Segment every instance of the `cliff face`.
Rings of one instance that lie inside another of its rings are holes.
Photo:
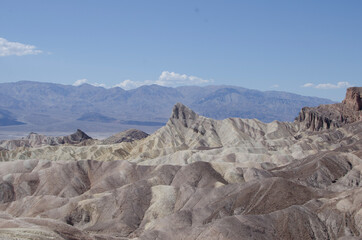
[[[344,124],[351,123],[362,120],[362,87],[353,87],[347,89],[346,96],[344,100],[340,103],[328,105],[321,105],[314,108],[306,107],[301,110],[298,116],[295,120],[300,124],[302,130],[307,130],[318,131],[333,128],[337,128],[343,126]]]
[[[338,128],[348,122],[348,120],[342,112],[342,108],[341,104],[336,104],[332,105],[321,105],[315,108],[303,107],[295,121],[299,122],[302,130],[307,130],[318,131],[326,129],[334,128]]]
[[[355,111],[359,111],[362,110],[362,87],[350,87],[352,88],[348,88],[347,91],[346,96],[342,103],[350,108]]]

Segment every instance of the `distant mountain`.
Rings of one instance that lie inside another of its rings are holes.
[[[293,121],[302,107],[307,106],[311,107],[323,104],[331,104],[330,100],[313,97],[308,97],[284,92],[272,91],[263,92],[232,86],[208,86],[204,87],[188,86],[173,88],[155,85],[143,86],[127,91],[119,87],[107,89],[86,84],[76,86],[26,81],[0,84],[0,131],[41,131],[45,132],[58,131],[72,131],[80,127],[88,132],[115,132],[134,127],[150,133],[165,123],[174,104],[180,102],[192,108],[199,114],[216,119],[222,119],[230,117],[255,118],[265,122],[270,122],[274,120],[287,121]]]

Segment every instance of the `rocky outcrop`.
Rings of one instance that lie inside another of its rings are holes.
[[[347,89],[346,96],[342,103],[339,103],[327,105],[322,105],[313,108],[307,107],[302,108],[298,116],[295,120],[300,124],[301,130],[307,130],[318,131],[333,128],[338,128],[344,125],[344,124],[351,123],[362,120],[362,87],[353,87]]]
[[[114,144],[124,142],[132,142],[134,141],[143,139],[149,136],[150,135],[144,132],[136,129],[130,129],[113,135],[101,141],[103,142],[100,143],[105,144]]]
[[[302,130],[307,130],[318,131],[333,128],[338,128],[345,124],[347,120],[339,109],[338,104],[332,107],[327,105],[322,105],[315,108],[303,107],[295,121],[299,122]]]
[[[182,122],[185,127],[188,127],[188,125],[199,117],[195,112],[181,103],[177,103],[173,108],[170,120],[177,120]]]
[[[362,110],[362,87],[352,87],[347,89],[346,96],[342,103],[350,108],[355,111],[359,111]]]
[[[93,139],[81,130],[80,129],[76,129],[78,130],[74,133],[68,136],[61,137],[55,138],[58,140],[54,142],[57,144],[67,144],[65,143],[71,144],[75,144],[86,140]]]
[[[6,182],[2,182],[1,184],[0,182],[0,204],[10,202],[14,200],[15,198],[14,188],[13,187],[11,183]]]

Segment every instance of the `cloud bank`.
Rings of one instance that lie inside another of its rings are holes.
[[[199,85],[211,83],[214,81],[212,80],[208,80],[198,77],[190,75],[175,73],[176,72],[163,71],[157,80],[135,81],[128,79],[114,86],[115,87],[119,87],[123,88],[127,90],[139,87],[143,85],[147,85],[156,84],[162,86],[174,87],[178,86],[187,85]]]
[[[333,89],[346,88],[351,86],[352,85],[348,82],[338,82],[337,84],[325,83],[319,84],[307,83],[302,86],[303,87],[309,87],[319,89]]]
[[[193,76],[191,75],[189,76],[185,74],[181,74],[173,72],[163,71],[156,82],[156,84],[163,86],[167,86],[186,85],[193,85],[206,84],[212,82],[212,80],[206,80],[199,77]]]
[[[10,56],[14,55],[17,56],[30,55],[34,55],[42,53],[42,51],[37,49],[36,48],[35,46],[31,45],[24,44],[16,42],[11,42],[3,38],[0,38],[0,56],[4,57],[5,56]]]

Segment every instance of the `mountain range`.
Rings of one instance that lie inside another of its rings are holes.
[[[142,86],[128,91],[118,87],[108,89],[85,84],[77,86],[27,81],[0,84],[0,131],[7,132],[70,132],[80,128],[88,132],[114,132],[132,128],[137,128],[150,133],[165,125],[174,104],[181,102],[192,108],[199,114],[216,119],[223,119],[231,117],[256,118],[264,122],[270,122],[274,120],[285,121],[292,121],[302,107],[307,106],[313,107],[322,104],[331,104],[330,100],[313,97],[307,97],[286,92],[270,91],[265,92],[233,86],[208,86],[204,87],[192,86],[186,86],[174,88],[155,85]]]

